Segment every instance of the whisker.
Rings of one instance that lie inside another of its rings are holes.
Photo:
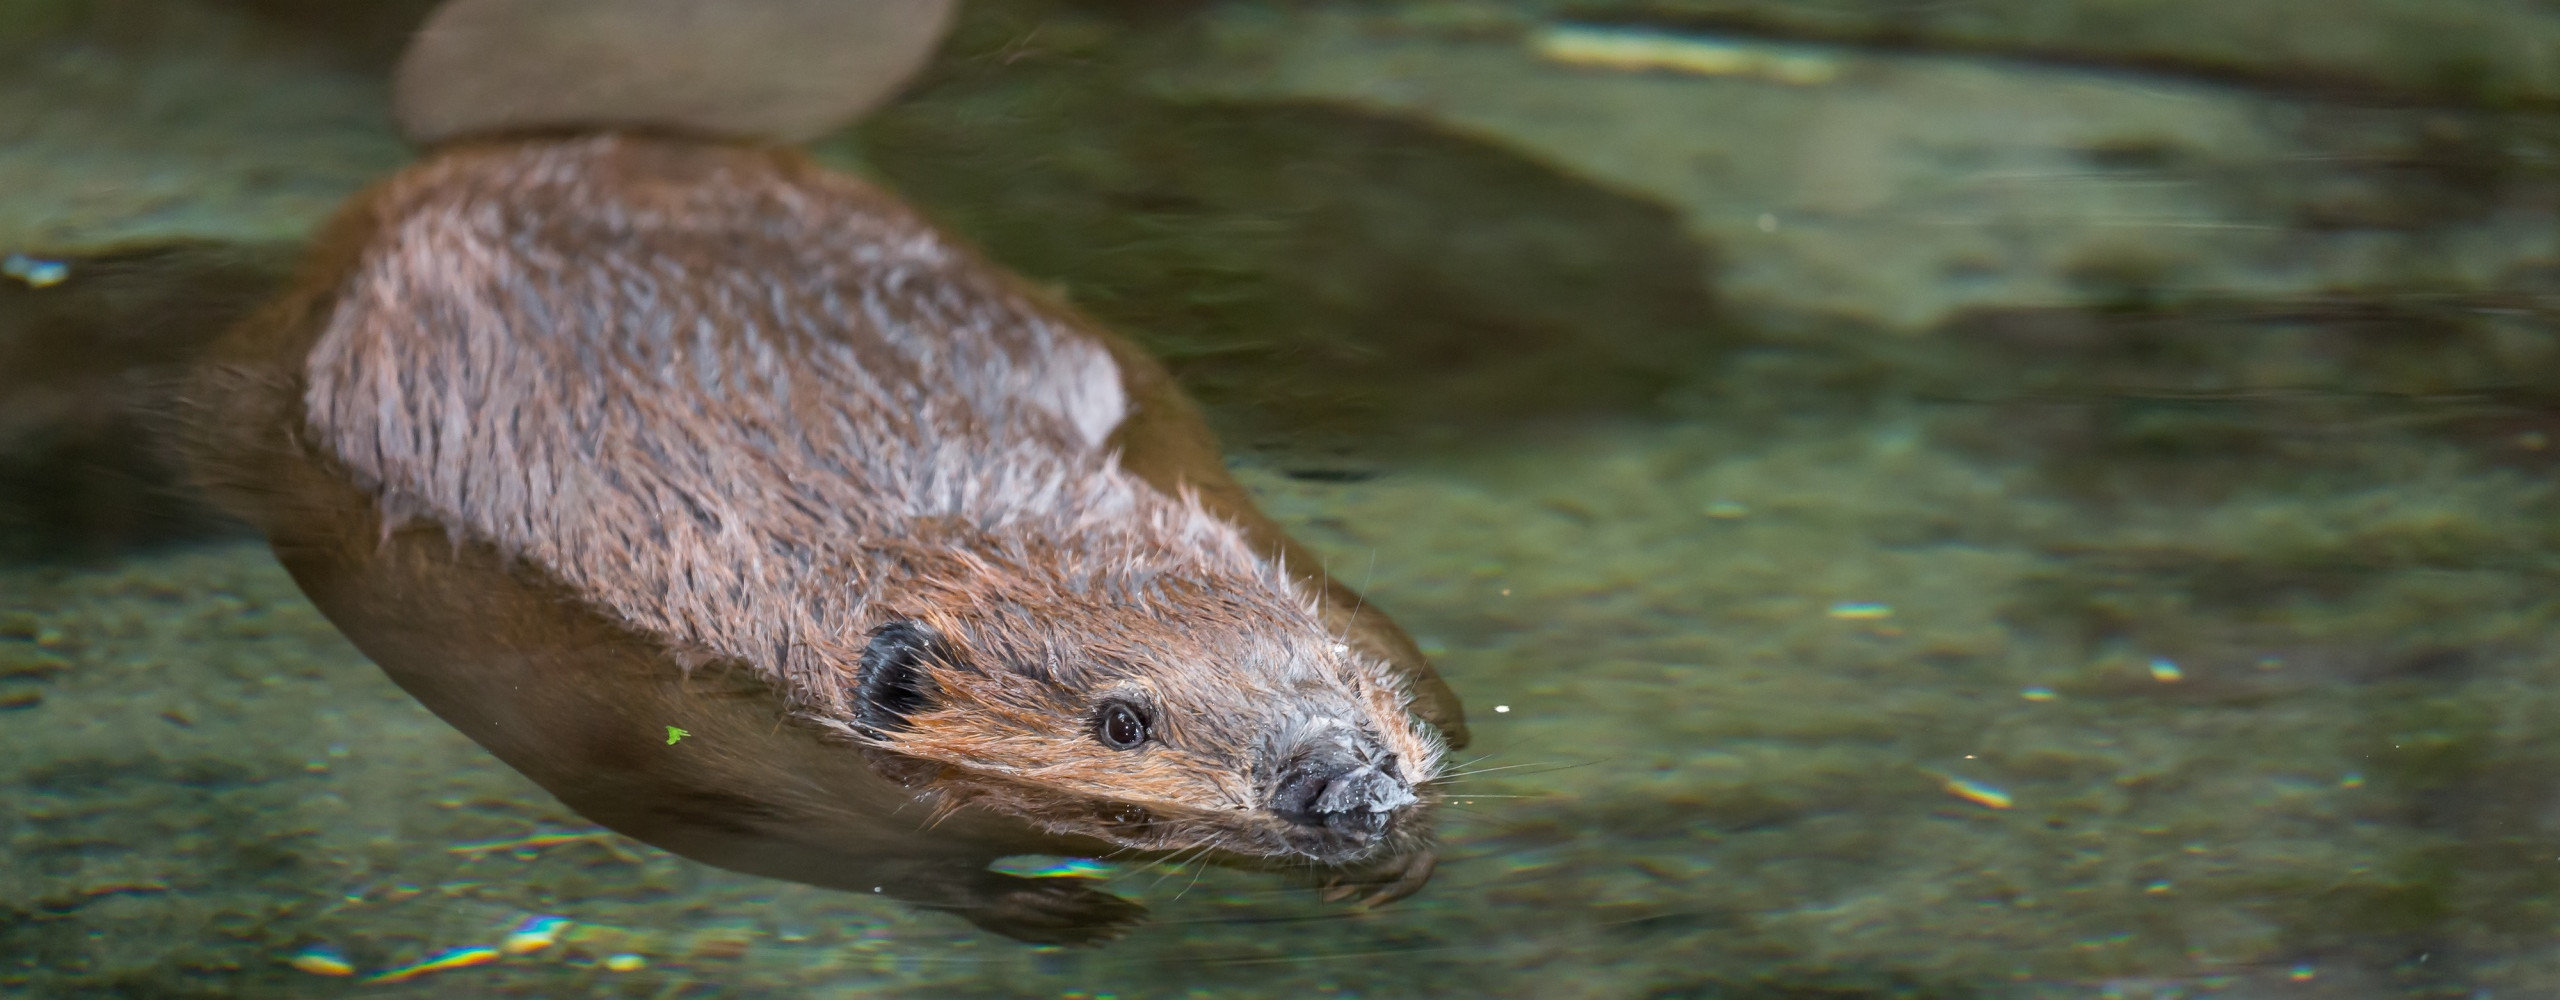
[[[1538,762],[1492,767],[1443,775],[1424,784],[1438,784],[1489,773],[1517,768],[1542,767],[1547,769],[1527,772],[1527,774],[1542,774],[1588,767],[1610,762],[1609,758],[1573,763],[1549,762]]]
[[[1206,855],[1211,845],[1202,845],[1201,847],[1178,852],[1167,860],[1173,862],[1169,870],[1148,885],[1146,891],[1153,891],[1167,878],[1179,873],[1181,867]],[[1182,860],[1175,861],[1176,857]]]
[[[1196,887],[1200,879],[1207,869],[1206,863],[1195,866],[1192,878],[1188,884],[1173,897],[1178,901],[1183,898],[1192,888]],[[1203,857],[1210,848],[1222,846],[1226,840],[1222,837],[1214,839],[1203,848]]]
[[[1431,780],[1437,782],[1457,778],[1521,768],[1549,766],[1581,766],[1567,764],[1561,761],[1540,761],[1447,771]]]
[[[1461,769],[1471,767],[1476,764],[1491,759],[1503,751],[1496,750],[1479,755],[1451,766]]]
[[[1490,748],[1486,752],[1452,766],[1461,769],[1468,768],[1487,760],[1530,746],[1547,738],[1543,736],[1530,736],[1499,747]]]
[[[1112,876],[1108,881],[1118,881],[1122,879],[1131,879],[1165,867],[1172,862],[1179,852],[1160,854],[1145,859],[1143,863],[1123,873]],[[1137,851],[1135,847],[1122,849],[1126,851]],[[1161,881],[1161,875],[1157,881]]]

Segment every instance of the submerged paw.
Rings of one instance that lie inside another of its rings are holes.
[[[1361,905],[1373,908],[1393,903],[1416,893],[1428,882],[1436,868],[1436,851],[1425,850],[1397,859],[1397,863],[1380,868],[1338,874],[1326,880],[1322,887],[1322,898],[1327,902],[1339,902],[1356,898]]]
[[[959,910],[959,914],[983,929],[1028,943],[1060,945],[1096,945],[1121,937],[1145,919],[1147,911],[1142,905],[1090,887],[1082,878],[1030,878],[990,873],[994,890],[975,906]]]

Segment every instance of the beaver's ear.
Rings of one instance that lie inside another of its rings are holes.
[[[509,132],[609,129],[661,129],[757,140],[794,142],[810,139],[847,124],[884,100],[929,60],[952,19],[957,0],[447,0],[426,20],[397,69],[394,82],[395,116],[405,137],[422,144]]]
[[[903,729],[910,714],[933,707],[939,693],[928,668],[935,662],[948,662],[950,651],[947,643],[932,628],[909,619],[887,623],[872,631],[860,662],[857,690],[856,719],[861,728],[875,736]]]

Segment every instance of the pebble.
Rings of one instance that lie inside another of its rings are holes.
[[[1948,777],[1945,781],[1944,790],[1958,797],[1992,809],[2001,810],[2012,808],[2014,804],[2012,797],[2004,791],[1992,786],[1956,777]]]
[[[485,964],[499,959],[500,953],[497,949],[483,946],[448,949],[415,963],[386,970],[364,979],[368,983],[397,982],[436,972]]]
[[[324,945],[308,947],[294,955],[287,962],[292,968],[307,973],[326,976],[348,976],[354,973],[354,968],[337,949]]]
[[[571,922],[561,916],[537,915],[525,919],[501,943],[500,950],[509,955],[520,955],[540,950],[556,943],[560,934]]]
[[[1741,76],[1799,85],[1825,84],[1841,75],[1840,60],[1808,48],[1772,46],[1744,41],[1603,26],[1555,25],[1535,33],[1531,43],[1538,57],[1561,64],[1625,71],[1664,71],[1709,76]]]
[[[19,280],[32,288],[41,289],[60,284],[68,279],[71,270],[66,262],[36,258],[21,254],[12,253],[0,260],[0,275]]]

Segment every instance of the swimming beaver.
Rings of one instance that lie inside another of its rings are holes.
[[[1198,411],[1144,354],[982,260],[880,190],[772,143],[823,131],[881,98],[922,61],[950,16],[946,0],[721,0],[717,3],[460,0],[434,14],[400,70],[400,117],[413,136],[434,142],[426,159],[355,198],[325,230],[293,290],[222,342],[192,380],[194,464],[213,491],[266,532],[279,558],[324,613],[426,706],[592,820],[682,855],[741,871],[900,898],[1030,942],[1085,943],[1121,933],[1143,910],[1082,880],[1007,876],[985,866],[1005,854],[1170,857],[1325,873],[1337,892],[1383,902],[1416,891],[1432,870],[1431,788],[1444,748],[1465,741],[1458,702],[1405,635],[1283,535],[1228,476]],[[799,68],[738,58],[830,37],[877,57],[793,76],[797,97],[776,99],[755,80]],[[656,93],[664,50],[697,52],[674,91]],[[563,29],[610,7],[612,31]],[[656,116],[650,95],[686,105]]]

